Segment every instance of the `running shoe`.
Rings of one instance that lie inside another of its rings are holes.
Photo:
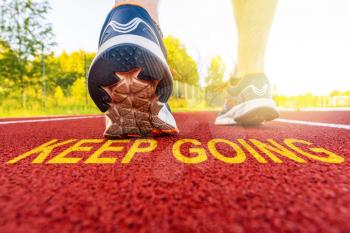
[[[173,87],[173,79],[166,58],[166,50],[162,39],[163,37],[159,27],[144,8],[131,4],[124,4],[116,7],[109,13],[101,31],[98,51],[91,65],[88,78],[88,85],[90,96],[101,111],[106,113],[106,124],[105,137],[113,139],[117,138],[166,135],[179,133],[176,122],[167,103],[171,95]]]
[[[271,86],[267,78],[264,74],[255,74],[253,75],[249,75],[241,79],[241,81],[236,85],[228,88],[228,96],[225,104],[223,110],[219,113],[215,123],[217,125],[229,125],[233,124],[248,125],[258,125],[264,122],[273,120],[279,117],[279,113],[273,98],[272,100]]]

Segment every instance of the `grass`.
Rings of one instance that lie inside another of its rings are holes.
[[[8,111],[4,112],[0,110],[0,118],[19,117],[30,117],[49,116],[70,115],[90,115],[101,114],[100,110],[94,109],[70,109],[54,108],[56,109],[51,109],[47,111],[43,111],[37,110],[34,111],[26,109],[19,110],[13,111],[8,112]],[[220,109],[211,108],[207,107],[209,108],[198,108],[194,109],[184,108],[172,108],[172,112],[191,112],[212,111],[217,111]]]
[[[100,114],[99,110],[98,109],[84,108],[69,108],[71,109],[65,108],[52,108],[45,111],[36,109],[37,110],[25,109],[18,109],[11,111],[1,111],[1,108],[0,111],[0,117],[4,118],[9,117],[25,117],[44,116],[65,115],[79,115],[96,114]]]
[[[82,115],[101,114],[97,107],[94,106],[93,103],[89,103],[87,106],[83,105],[76,105],[72,104],[63,106],[52,106],[44,110],[42,106],[35,105],[25,108],[14,107],[8,106],[0,106],[0,118],[17,117],[29,117],[46,116],[69,115]],[[212,111],[218,111],[219,108],[208,107],[205,102],[192,101],[178,100],[170,99],[169,104],[173,112],[189,112]],[[17,104],[12,106],[18,106]]]

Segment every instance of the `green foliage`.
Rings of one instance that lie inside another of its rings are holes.
[[[292,109],[311,108],[334,107],[348,107],[350,106],[350,92],[348,91],[342,92],[336,91],[336,93],[340,94],[339,96],[335,95],[334,96],[335,92],[332,92],[329,96],[317,96],[313,95],[310,93],[302,95],[292,96],[284,96],[280,95],[274,96],[274,99],[279,107],[292,108]],[[346,95],[346,93],[349,93],[349,94]]]
[[[29,78],[31,75],[32,70],[31,61],[38,53],[46,53],[54,45],[53,38],[52,28],[46,17],[50,7],[48,1],[20,0],[2,0],[0,3],[1,18],[0,19],[0,30],[1,28],[0,40],[6,42],[5,49],[7,46],[7,54],[5,62],[7,67],[10,71],[6,71],[7,75],[11,75],[11,81],[7,83],[10,88],[20,88],[22,99],[22,105],[24,108],[26,99],[25,92],[26,86],[31,86],[33,80]],[[1,78],[6,79],[5,75]]]
[[[24,92],[24,106],[22,106],[21,90],[15,85],[0,85],[0,109],[1,115],[12,115],[14,112],[17,115],[47,114],[80,113],[97,113],[99,112],[87,94],[86,81],[85,74],[95,54],[82,51],[77,51],[72,53],[63,53],[58,56],[51,54],[45,57],[45,63],[46,73],[45,80],[47,89],[46,98],[46,111],[43,106],[42,77],[42,71],[41,56],[37,54],[31,62],[28,62],[29,66],[28,79],[31,80]],[[10,60],[8,57],[11,51],[3,44],[0,54],[0,69],[3,64],[1,61]],[[11,70],[6,70],[0,77],[2,82],[6,79],[10,84],[13,77]]]
[[[181,99],[183,98],[176,99],[172,98],[169,102],[169,106],[171,107],[172,111],[179,112],[190,112],[203,111],[207,111],[220,110],[211,107],[207,105],[206,101],[202,99],[191,100]]]
[[[173,74],[175,80],[182,82],[187,83],[194,85],[199,85],[199,75],[197,69],[197,64],[193,59],[187,52],[185,47],[181,44],[180,40],[171,36],[167,36],[169,37],[164,38],[164,43],[167,49],[167,61],[170,67]]]
[[[4,97],[9,95],[10,90],[15,86],[15,81],[12,77],[18,77],[19,75],[19,70],[15,69],[16,65],[18,62],[18,57],[15,51],[13,51],[10,47],[8,43],[0,39],[0,84],[1,82],[0,91],[0,99],[4,98]]]
[[[73,84],[71,88],[71,92],[72,96],[76,102],[83,102],[85,98],[87,93],[86,84],[85,78],[78,78]]]
[[[338,96],[350,96],[350,91],[341,91],[335,90],[331,92],[330,95],[331,96],[335,96],[333,97]]]
[[[185,99],[171,99],[169,102],[170,107],[173,109],[184,109],[188,108],[188,101]]]
[[[214,85],[221,84],[225,81],[223,81],[225,70],[225,66],[220,56],[215,56],[211,61],[211,62],[210,66],[208,70],[208,74],[206,78],[206,86],[209,87]]]
[[[0,4],[0,9],[2,16],[0,22],[1,34],[1,38],[6,41],[11,42],[11,47],[19,53],[20,59],[27,60],[35,54],[41,51],[43,46],[48,50],[54,45],[53,38],[52,27],[47,18],[47,14],[50,9],[50,4],[45,0],[40,1],[38,0],[2,0]]]
[[[58,85],[55,89],[53,98],[54,104],[55,106],[59,106],[62,102],[63,104],[65,100],[65,98],[62,88],[59,86]]]
[[[216,107],[221,106],[224,104],[225,98],[225,91],[227,87],[227,83],[224,82],[225,66],[220,56],[215,56],[211,61],[206,79],[206,102],[207,100],[209,106]]]
[[[46,76],[46,80],[49,92],[53,92],[55,87],[60,86],[62,89],[65,95],[69,95],[70,88],[76,80],[82,77],[85,77],[89,67],[96,53],[87,53],[81,50],[69,53],[64,52],[57,57],[52,54],[45,58]],[[41,63],[40,59],[35,62],[34,66],[36,70],[33,74],[33,76],[41,76]]]

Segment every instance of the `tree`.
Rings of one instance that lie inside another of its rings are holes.
[[[197,65],[193,58],[188,54],[185,47],[181,44],[180,40],[171,36],[167,36],[169,37],[164,38],[164,42],[167,49],[167,61],[170,67],[174,77],[174,79],[183,82],[198,86],[199,82],[199,75],[197,69]]]
[[[65,96],[69,94],[69,87],[78,79],[85,76],[92,61],[95,56],[95,53],[88,53],[84,51],[81,50],[70,53],[64,52],[57,56],[53,54],[47,55],[45,61],[46,73],[47,87],[49,92],[54,92],[55,86],[60,86],[64,92]],[[41,58],[37,57],[34,61],[32,76],[35,77],[39,77],[41,74]]]
[[[225,81],[223,81],[225,70],[225,66],[220,56],[215,56],[211,61],[210,68],[209,66],[208,73],[206,79],[206,86],[214,86],[220,84],[221,84]]]
[[[206,99],[209,105],[212,106],[219,106],[223,104],[225,96],[225,91],[227,87],[227,83],[224,82],[225,66],[220,56],[215,56],[211,61],[211,63],[208,69],[208,73],[206,79],[206,88],[205,93]]]
[[[73,98],[76,103],[83,103],[84,98],[85,100],[86,89],[86,85],[85,78],[80,78],[76,80],[71,87],[71,94]]]
[[[345,91],[333,90],[329,95],[333,97],[338,96],[350,96],[350,89],[349,91]]]
[[[64,103],[64,99],[65,97],[61,87],[59,86],[58,85],[55,89],[54,94],[54,102],[56,106],[62,103],[63,101]]]
[[[8,43],[0,39],[0,81],[1,85],[0,90],[0,98],[1,100],[4,96],[8,96],[12,90],[11,90],[14,85],[14,80],[11,78],[14,76],[18,76],[19,74],[18,70],[12,68],[15,67],[18,62],[17,58],[18,58],[16,53],[11,48]]]
[[[54,44],[53,37],[52,28],[46,17],[50,7],[48,1],[22,0],[2,0],[0,4],[0,13],[1,11],[0,26],[1,32],[0,39],[8,43],[16,56],[12,63],[11,70],[16,72],[12,72],[12,78],[13,84],[21,89],[22,103],[23,107],[25,104],[25,85],[31,81],[28,77],[30,62],[37,54],[47,53]]]

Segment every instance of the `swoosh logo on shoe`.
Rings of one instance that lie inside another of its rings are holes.
[[[252,86],[253,91],[256,95],[261,96],[266,94],[268,89],[268,85],[264,85],[264,87],[260,89],[255,86]]]
[[[140,18],[138,17],[137,17],[125,24],[123,24],[113,20],[107,25],[103,33],[103,35],[104,35],[106,31],[110,26],[114,31],[125,34],[130,32],[136,29],[140,24],[144,24],[147,28],[148,27],[155,37],[156,39],[157,37],[154,31],[150,25]]]
[[[257,86],[251,85],[247,87],[241,92],[245,94],[244,95],[249,93],[248,91],[249,89],[253,91],[254,94],[258,96],[262,96],[266,94],[268,90],[268,85],[264,85],[261,89],[256,87]]]

